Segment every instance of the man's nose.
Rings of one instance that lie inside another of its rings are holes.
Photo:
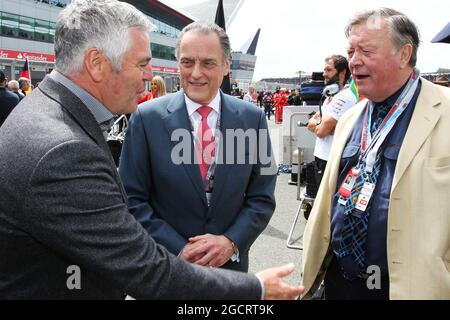
[[[193,67],[192,72],[192,77],[197,78],[201,77],[202,73],[200,63],[196,62]]]
[[[143,79],[147,81],[151,81],[153,77],[153,73],[151,64],[149,63],[143,70]]]
[[[351,68],[362,64],[361,63],[360,55],[359,51],[354,51],[352,55],[348,60],[350,69]]]

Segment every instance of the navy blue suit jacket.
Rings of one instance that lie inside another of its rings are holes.
[[[181,141],[188,151],[183,154],[187,160],[193,159],[194,151],[190,122],[185,104],[184,91],[176,93],[143,103],[131,117],[120,160],[120,174],[128,196],[128,203],[130,211],[156,241],[163,245],[174,254],[178,254],[188,242],[189,237],[208,233],[226,236],[236,244],[240,253],[240,263],[228,261],[223,267],[243,271],[248,271],[248,251],[251,245],[268,224],[275,207],[274,190],[276,182],[276,166],[271,156],[272,170],[268,170],[267,159],[259,157],[257,144],[252,145],[246,142],[244,154],[236,152],[237,145],[231,153],[225,148],[220,149],[225,163],[217,166],[214,179],[214,187],[210,206],[208,207],[198,165],[192,162],[179,164],[174,163],[171,158],[172,152],[177,155]],[[268,140],[267,147],[262,153],[271,155],[271,146],[264,114],[260,109],[251,104],[221,93],[221,130],[225,147],[228,140],[226,136],[226,129],[256,129],[255,134],[262,128],[261,140]],[[245,157],[245,164],[235,164],[238,156]],[[254,161],[249,161],[254,154],[258,155]],[[261,169],[272,172],[261,174]],[[173,133],[176,141],[170,140]],[[232,157],[231,163],[224,160]]]

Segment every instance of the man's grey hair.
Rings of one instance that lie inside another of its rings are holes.
[[[420,42],[419,32],[417,26],[404,14],[391,8],[381,8],[374,10],[370,10],[359,13],[351,19],[345,29],[346,36],[349,37],[352,27],[363,23],[367,23],[369,27],[376,28],[381,28],[381,17],[387,22],[390,37],[397,49],[399,49],[406,44],[412,45],[412,54],[409,63],[413,68],[416,64],[417,60],[417,52]]]
[[[187,32],[191,31],[201,33],[206,35],[212,32],[216,33],[219,38],[223,54],[223,62],[224,64],[231,59],[231,47],[229,38],[225,31],[220,27],[214,23],[204,22],[193,22],[182,29],[177,41],[176,48],[176,56],[178,60],[179,58],[180,46],[182,38]]]
[[[140,28],[150,34],[153,26],[145,15],[130,4],[113,0],[74,0],[64,9],[60,12],[56,26],[55,37],[55,45],[56,69],[62,73],[67,75],[81,73],[85,53],[92,48],[96,48],[102,52],[108,58],[112,65],[113,71],[120,71],[121,69],[123,55],[132,45],[129,35],[129,28]]]

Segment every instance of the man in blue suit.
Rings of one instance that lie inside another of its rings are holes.
[[[173,253],[188,261],[201,265],[248,271],[248,252],[251,245],[268,224],[275,207],[274,190],[276,182],[276,174],[266,122],[263,112],[252,104],[229,96],[219,90],[224,76],[230,71],[230,42],[224,30],[214,24],[192,23],[183,29],[177,44],[177,54],[183,90],[175,94],[152,100],[141,105],[131,118],[120,160],[120,172],[128,197],[129,209],[153,238]]]

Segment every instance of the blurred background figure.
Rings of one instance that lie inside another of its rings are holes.
[[[273,103],[275,107],[275,121],[278,125],[282,123],[282,115],[284,107],[288,105],[288,97],[289,91],[286,89],[277,87],[276,93],[273,97]]]
[[[257,104],[259,107],[263,107],[263,103],[264,91],[258,91],[257,94],[258,94],[257,99]]]
[[[322,103],[319,107],[319,111],[308,121],[308,128],[317,137],[314,151],[315,161],[314,159],[316,178],[316,187],[320,185],[330,153],[331,147],[334,137],[334,132],[338,122],[342,115],[359,101],[358,98],[347,84],[350,77],[350,71],[347,59],[341,55],[332,55],[325,58],[324,70],[323,75],[326,87],[323,96]],[[315,197],[314,193],[309,196]]]
[[[19,103],[19,99],[15,94],[11,92],[6,89],[6,85],[7,81],[4,73],[0,69],[0,126],[1,126],[15,106]]]
[[[165,84],[165,82],[163,78],[159,76],[154,76],[151,83],[151,92],[153,96],[153,98],[156,98],[161,97],[167,94]]]
[[[150,86],[151,90],[147,92],[138,100],[138,104],[140,104],[146,101],[151,100],[155,98],[161,97],[167,94],[166,89],[165,83],[164,79],[160,76],[154,76],[151,81]]]
[[[242,100],[252,103],[256,103],[256,96],[254,100],[254,97],[255,91],[253,86],[249,86],[248,88],[248,92],[244,95],[244,99]]]
[[[270,116],[272,112],[273,104],[273,97],[271,92],[270,91],[266,91],[264,94],[263,99],[264,109],[265,115],[266,115],[268,120],[270,120]]]
[[[288,97],[288,104],[291,105],[301,105],[301,98],[297,90],[298,89],[291,89],[290,93]]]
[[[12,80],[8,82],[8,90],[14,93],[18,96],[19,100],[19,101],[23,99],[25,96],[25,95],[19,92],[19,86],[20,88],[18,81],[14,80]]]
[[[144,93],[142,97],[138,100],[138,104],[140,104],[144,102],[152,99],[153,97],[152,92],[150,91],[146,91],[148,92]]]
[[[28,78],[24,77],[20,77],[18,80],[19,86],[19,92],[25,96],[26,96],[30,89],[30,82]]]

